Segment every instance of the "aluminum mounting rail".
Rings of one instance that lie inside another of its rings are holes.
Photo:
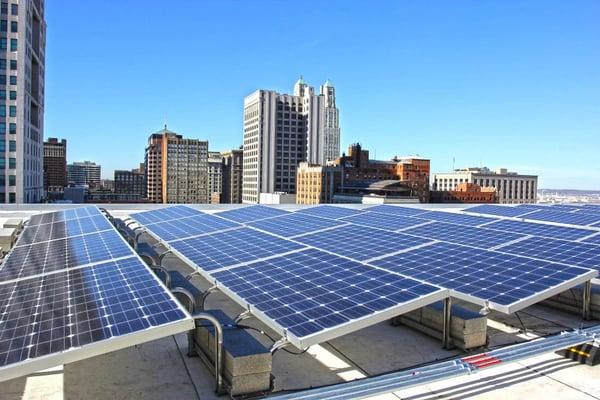
[[[381,394],[393,392],[411,387],[455,377],[475,373],[482,369],[517,361],[547,353],[551,353],[565,348],[595,341],[600,341],[600,325],[580,330],[564,332],[558,335],[542,338],[463,358],[434,364],[427,366],[344,383],[269,397],[274,400],[318,400],[333,399],[337,400],[356,399],[362,399]]]

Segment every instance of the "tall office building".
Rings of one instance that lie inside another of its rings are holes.
[[[222,153],[223,167],[223,178],[221,202],[234,204],[238,203],[242,203],[243,150],[241,149],[234,149]]]
[[[314,89],[301,78],[295,83],[293,95],[283,94],[268,90],[259,90],[244,98],[243,203],[257,203],[261,193],[285,192],[296,193],[296,168],[300,162],[306,161],[312,164],[324,164],[339,157],[339,142],[340,138],[339,115],[335,100],[335,90],[329,81],[322,85],[319,94],[315,94]]]
[[[69,185],[80,186],[88,186],[91,188],[100,187],[101,181],[101,166],[91,161],[86,161],[82,162],[76,162],[67,165],[67,176]]]
[[[44,171],[44,190],[46,193],[51,192],[55,193],[59,192],[63,192],[64,188],[68,185],[67,172],[67,141],[63,139],[59,141],[57,138],[49,138],[44,144],[43,173]]]
[[[13,0],[0,2],[0,203],[31,203],[38,202],[44,197],[43,168],[43,134],[45,43],[46,29],[44,18],[44,0]]]
[[[128,195],[132,198],[136,198],[140,200],[146,197],[145,170],[144,163],[141,163],[139,168],[130,170],[114,170],[114,191],[118,194]]]
[[[208,157],[208,193],[210,200],[210,204],[219,204],[221,201],[222,190],[223,176],[223,161],[222,156],[220,152],[209,152]]]
[[[188,139],[170,130],[165,125],[164,129],[153,134],[149,138],[145,156],[145,165],[147,188],[147,197],[151,202],[160,203],[209,203],[208,180],[208,142],[195,139]]]

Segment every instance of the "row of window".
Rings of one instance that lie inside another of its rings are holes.
[[[9,202],[12,203],[16,203],[16,193],[9,193]],[[6,201],[6,193],[0,193],[0,203],[5,203]]]
[[[8,15],[9,7],[9,6],[8,2],[4,1],[0,3],[0,14],[4,15]],[[15,16],[18,15],[18,4],[10,4],[10,11],[11,15]]]
[[[0,70],[6,70],[7,68],[7,60],[5,59],[0,59]],[[17,70],[17,60],[10,60],[10,70]]]
[[[17,51],[18,47],[18,40],[14,38],[10,38],[10,52]],[[0,50],[7,50],[8,48],[8,39],[3,37],[0,37]]]
[[[16,186],[16,175],[9,175],[9,181],[8,179],[9,185],[10,186]],[[6,177],[4,174],[0,174],[0,186],[6,186]]]
[[[16,167],[16,158],[9,158],[9,169],[15,169]],[[2,157],[0,157],[0,169],[6,169],[6,159]],[[0,174],[0,178],[2,176],[4,176]],[[1,183],[0,185],[1,187]]]
[[[10,85],[17,85],[17,76],[15,75],[10,75]],[[7,76],[5,75],[0,75],[0,85],[6,85],[7,83]]]
[[[17,107],[13,105],[9,106],[9,116],[12,117],[16,117],[17,115]],[[0,105],[0,117],[6,117],[7,115],[7,109],[6,105]]]
[[[16,134],[17,130],[17,126],[16,123],[9,123],[9,134]],[[6,134],[6,123],[2,122],[0,122],[0,135],[2,135]]]
[[[4,19],[0,20],[0,32],[8,32],[8,21]],[[18,25],[17,21],[10,21],[10,32],[14,33],[18,32]]]
[[[0,100],[5,100],[7,97],[7,91],[3,89],[0,89]],[[9,91],[9,96],[10,100],[16,100],[17,98],[17,92],[15,91]]]
[[[9,151],[11,152],[15,152],[16,150],[16,141],[14,140],[10,140],[9,143]],[[5,152],[6,150],[6,143],[4,140],[0,140],[0,152]],[[1,157],[0,159],[1,161]]]

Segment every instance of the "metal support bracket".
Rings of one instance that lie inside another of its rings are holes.
[[[234,324],[236,325],[243,320],[253,317],[249,310],[246,310],[242,312],[234,319]]]
[[[584,283],[583,291],[582,296],[582,316],[583,320],[590,320],[590,311],[591,299],[592,285],[591,280]]]
[[[219,289],[218,288],[217,286],[212,286],[203,292],[201,297],[199,306],[199,310],[204,311],[205,303],[207,297],[213,292]]]
[[[270,349],[270,353],[273,354],[278,350],[290,344],[291,344],[288,340],[287,338],[283,337],[282,338],[278,340],[274,343]]]
[[[131,220],[127,222],[126,221],[125,226],[128,227],[133,224],[137,222],[135,220]]]
[[[444,349],[449,350],[451,347],[451,310],[452,302],[451,297],[448,297],[443,300],[443,315],[442,338],[442,345]]]
[[[201,276],[199,271],[196,271],[192,272],[185,277],[185,279],[189,281],[195,276]]]

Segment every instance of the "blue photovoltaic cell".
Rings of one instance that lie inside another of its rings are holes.
[[[466,209],[463,211],[474,213],[486,214],[496,216],[515,217],[535,211],[530,209],[525,209],[518,207],[505,206],[493,205],[483,204],[485,205],[480,205]]]
[[[54,212],[35,215],[29,218],[28,226],[57,222],[62,221],[93,216],[102,214],[96,206],[87,206],[60,211]]]
[[[258,205],[254,206],[242,207],[217,213],[216,215],[238,223],[246,223],[263,219],[282,215],[289,214],[289,212],[277,208]]]
[[[482,228],[438,222],[433,223],[410,229],[403,231],[408,235],[415,235],[425,238],[459,244],[463,244],[487,249],[516,240],[524,238],[524,235],[490,230]]]
[[[591,270],[538,260],[447,243],[435,243],[435,244],[377,260],[370,263],[384,269],[402,274],[463,293],[485,301],[507,306],[513,304],[580,276],[588,275]]]
[[[580,206],[565,204],[553,204],[548,207],[552,210],[556,211],[567,212],[572,212],[580,209],[582,207]]]
[[[189,207],[180,205],[172,206],[153,210],[130,214],[130,217],[134,219],[142,225],[147,225],[160,222],[171,221],[192,216],[203,215],[204,213]]]
[[[535,237],[531,237],[520,242],[514,243],[500,248],[500,251],[512,254],[517,254],[552,261],[589,268],[600,270],[600,248],[592,244],[553,239]]]
[[[596,223],[591,225],[593,227],[600,227],[600,222]]]
[[[316,250],[308,250],[250,264],[242,268],[234,268],[214,274],[219,285],[225,286],[246,302],[263,313],[293,335],[300,338],[361,318],[367,317],[387,309],[438,293],[441,289],[437,287],[421,283],[412,279],[371,268],[359,263]]]
[[[390,231],[394,231],[426,223],[426,221],[401,215],[386,214],[375,212],[362,212],[362,213],[352,216],[340,219],[340,221],[350,222],[357,225],[367,226]]]
[[[64,271],[49,275],[0,284],[0,368],[26,360],[71,350],[93,343],[137,332],[182,320],[187,317],[180,307],[167,293],[148,269],[137,257],[108,262],[91,267]]]
[[[86,217],[50,223],[27,226],[21,234],[16,245],[21,246],[42,241],[57,239],[62,238],[113,229],[112,224],[102,215],[95,215],[97,216]]]
[[[206,271],[210,271],[283,253],[305,247],[294,242],[256,231],[250,228],[241,228],[183,240],[172,242],[171,247],[184,256],[200,268]]]
[[[286,237],[293,237],[293,236],[312,232],[345,224],[344,222],[308,215],[301,213],[288,213],[288,214],[276,217],[253,222],[248,225],[264,231]]]
[[[594,232],[590,230],[538,223],[509,220],[501,220],[484,226],[486,229],[490,229],[508,232],[512,232],[535,236],[569,240],[576,240],[588,236]]]
[[[363,211],[361,210],[343,207],[340,207],[325,205],[315,207],[303,208],[297,211],[299,213],[309,214],[325,218],[336,219],[356,215],[360,215]]]
[[[389,205],[379,205],[377,206],[369,207],[363,210],[367,211],[388,214],[406,216],[413,216],[422,214],[427,211],[423,209]]]
[[[600,222],[600,215],[594,215],[578,213],[547,210],[540,210],[522,217],[527,219],[544,221],[584,226],[591,225]]]
[[[497,220],[497,218],[477,216],[456,213],[452,212],[434,211],[430,211],[416,216],[416,218],[457,224],[461,225],[472,226],[476,226],[487,223]]]
[[[599,216],[600,214],[600,209],[597,209],[586,207],[578,209],[577,210],[573,212],[576,213],[586,214]]]
[[[169,241],[181,239],[209,233],[222,230],[240,226],[237,223],[208,214],[201,213],[195,216],[182,218],[174,221],[167,221],[146,225],[147,229],[160,238],[165,241]]]
[[[599,234],[597,234],[586,239],[582,240],[582,242],[593,244],[600,245],[600,231]]]
[[[41,242],[26,246],[15,247],[9,254],[0,268],[0,281],[3,281],[51,272],[63,269],[68,269],[87,264],[99,262],[132,255],[132,250],[115,230],[92,233],[86,235]]]
[[[330,230],[306,235],[296,238],[295,240],[307,245],[360,261],[366,260],[424,244],[430,242],[429,240],[414,237],[397,233],[391,232],[355,225],[347,225]]]

